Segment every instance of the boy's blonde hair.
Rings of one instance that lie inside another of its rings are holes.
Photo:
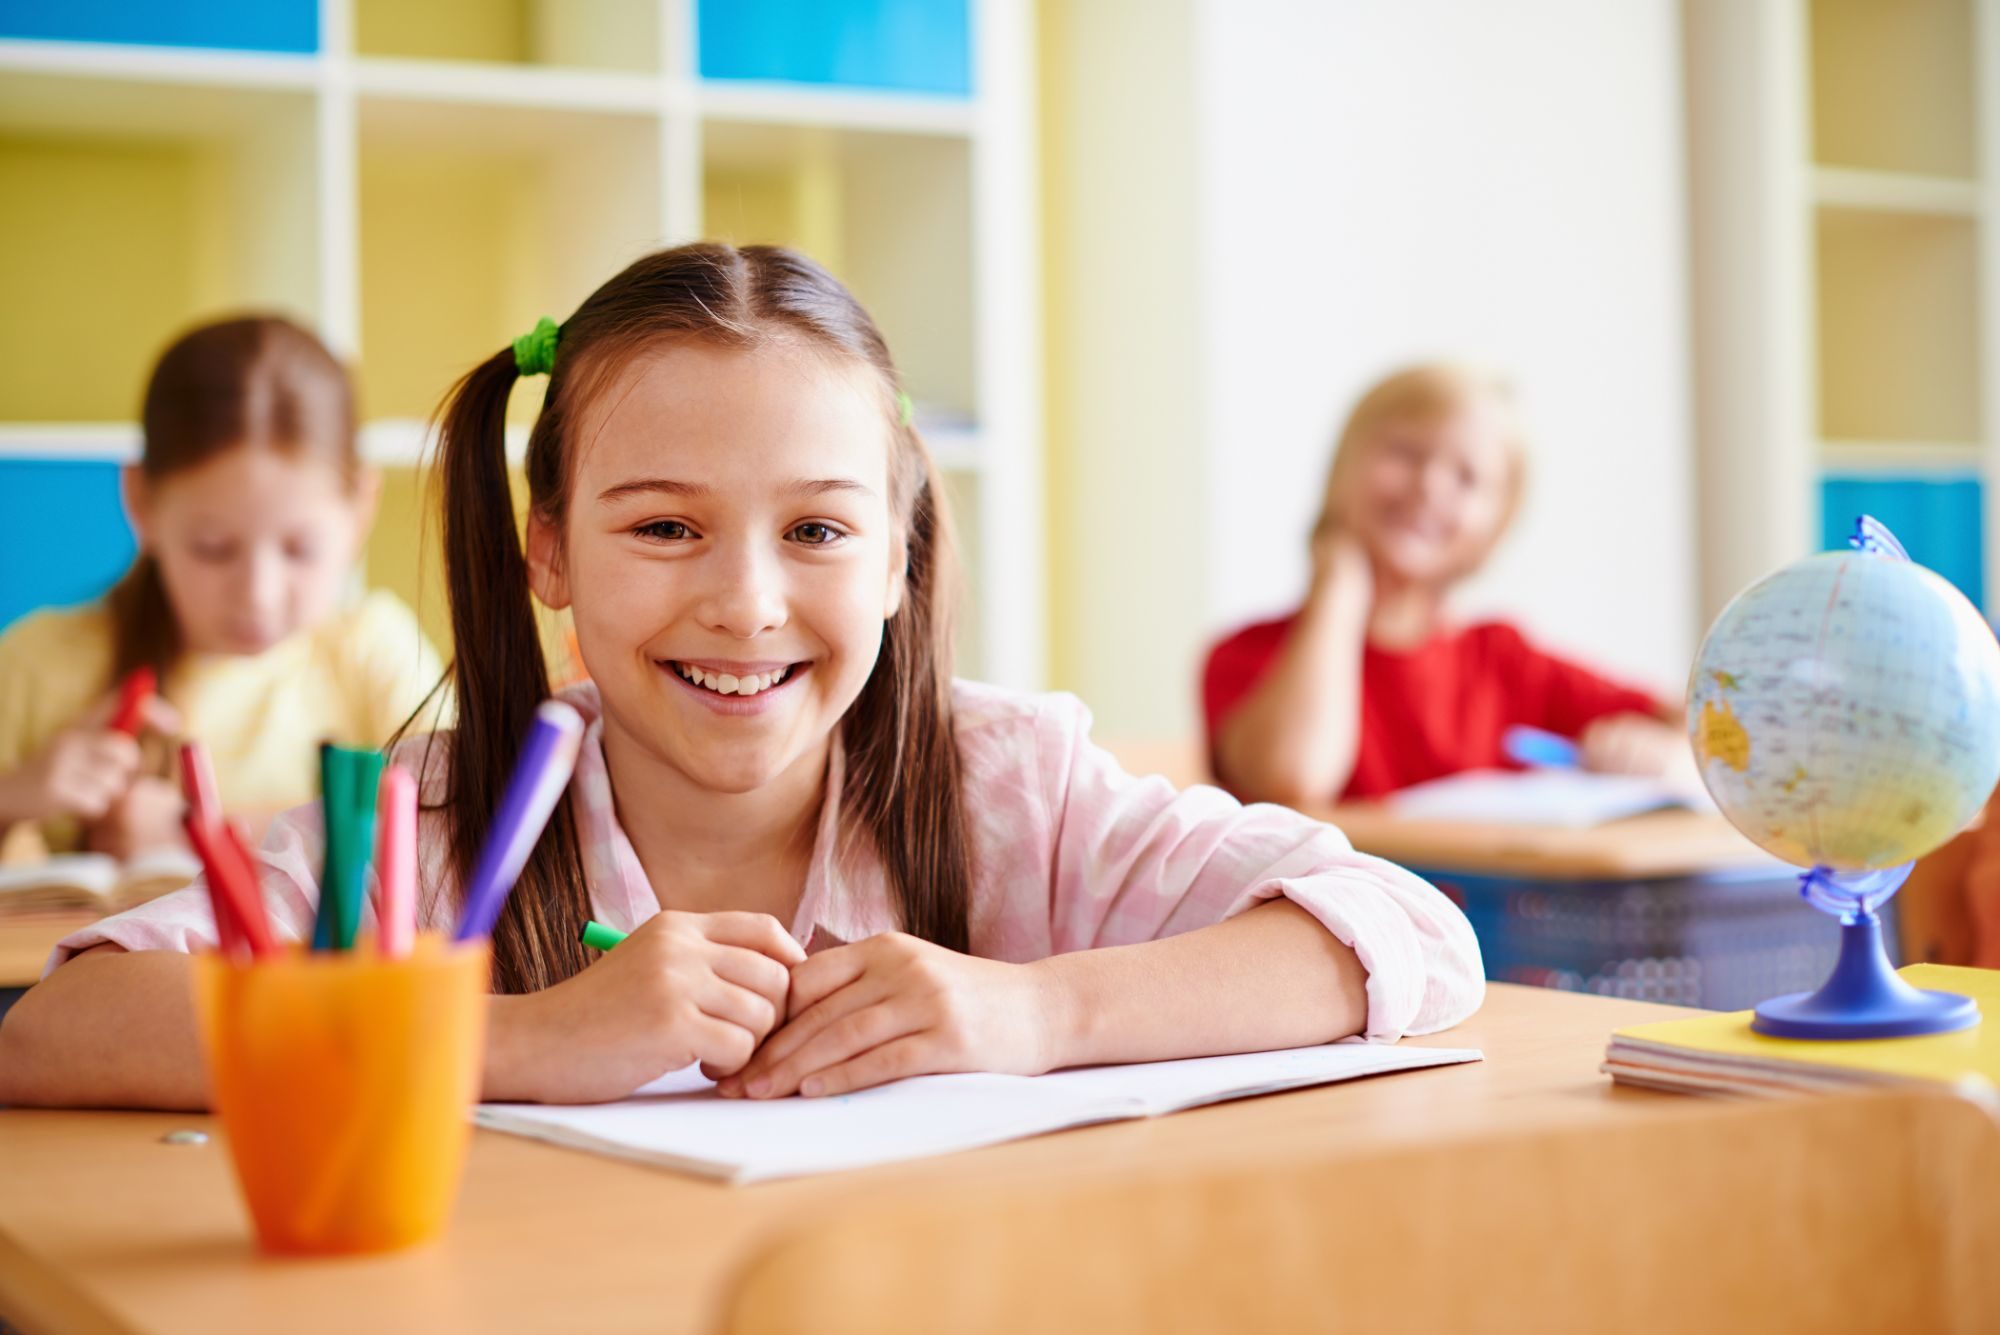
[[[1338,438],[1313,535],[1316,539],[1333,525],[1339,499],[1347,488],[1363,454],[1390,423],[1436,421],[1482,396],[1501,408],[1506,424],[1505,441],[1508,459],[1507,492],[1488,552],[1510,526],[1525,488],[1528,449],[1511,383],[1496,371],[1472,363],[1440,361],[1415,365],[1395,372],[1375,384],[1353,407]]]

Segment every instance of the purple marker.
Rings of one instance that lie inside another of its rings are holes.
[[[454,941],[488,937],[518,876],[570,780],[577,758],[585,725],[579,714],[567,705],[551,699],[540,704],[468,885]]]

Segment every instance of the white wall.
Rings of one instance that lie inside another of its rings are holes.
[[[1305,543],[1335,429],[1358,393],[1397,363],[1440,354],[1483,358],[1509,370],[1521,389],[1534,440],[1530,493],[1514,534],[1463,598],[1464,609],[1515,616],[1546,641],[1677,694],[1696,639],[1680,18],[1676,0],[1043,0],[1052,642],[1055,685],[1078,691],[1097,710],[1102,737],[1192,737],[1199,729],[1196,677],[1206,644],[1233,625],[1295,606],[1306,581]]]
[[[1316,510],[1328,449],[1347,406],[1379,375],[1403,361],[1442,353],[1487,359],[1512,375],[1521,391],[1533,441],[1530,493],[1514,533],[1462,600],[1467,610],[1504,612],[1550,641],[1677,693],[1696,639],[1679,7],[1671,0],[1215,0],[1202,6],[1205,326],[1211,497],[1208,608],[1217,628],[1295,605],[1307,575],[1303,536]]]

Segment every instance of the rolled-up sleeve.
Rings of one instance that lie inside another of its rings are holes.
[[[1071,696],[1050,696],[1037,712],[1037,745],[1055,839],[1051,889],[1052,943],[1057,951],[1136,943],[1212,925],[1274,898],[1296,902],[1355,953],[1367,972],[1366,1040],[1384,1042],[1450,1027],[1471,1015],[1484,999],[1483,969],[1478,943],[1464,914],[1431,884],[1393,863],[1356,852],[1337,828],[1273,805],[1244,806],[1217,788],[1176,789],[1162,777],[1134,778],[1089,739],[1090,713]]]
[[[112,943],[130,951],[165,950],[188,952],[216,947],[216,926],[205,880],[198,878],[192,885],[80,929],[57,943],[44,970],[44,977],[73,956],[100,944]],[[264,904],[275,933],[283,940],[304,940],[310,937],[317,906],[316,874],[322,847],[320,810],[316,803],[286,811],[272,823],[256,856]]]

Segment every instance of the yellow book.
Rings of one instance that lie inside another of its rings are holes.
[[[1602,1069],[1622,1083],[1688,1092],[1765,1096],[1849,1089],[1866,1084],[1935,1083],[1993,1092],[2000,1083],[2000,971],[1919,963],[1897,971],[1912,986],[1969,995],[1980,1005],[1982,1023],[1958,1032],[1917,1037],[1847,1041],[1816,1041],[1770,1037],[1751,1030],[1752,1010],[1626,1027],[1613,1033]]]

